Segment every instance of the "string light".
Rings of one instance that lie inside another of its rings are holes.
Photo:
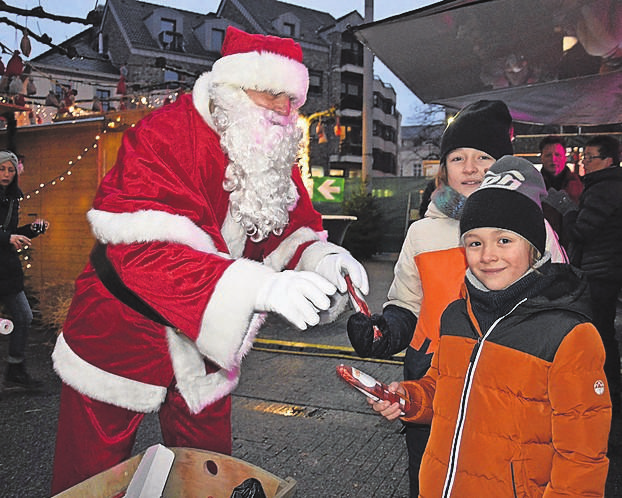
[[[84,147],[80,153],[76,155],[75,159],[71,159],[67,161],[68,168],[55,177],[47,181],[40,183],[37,189],[24,193],[24,202],[30,199],[35,195],[40,194],[42,190],[51,186],[56,186],[60,182],[64,182],[68,176],[72,175],[74,169],[79,166],[79,162],[90,152],[97,149],[102,136],[108,132],[108,128],[114,129],[114,131],[121,131],[128,127],[135,127],[135,122],[127,123],[122,121],[122,115],[115,115],[104,125],[104,129],[96,134],[93,139],[93,143],[88,147]]]
[[[297,162],[300,169],[303,182],[310,196],[312,196],[313,186],[313,182],[311,178],[309,166],[309,122],[304,116],[299,115],[297,125],[302,131],[302,138],[300,143]]]
[[[76,162],[82,160],[85,154],[87,154],[89,151],[97,148],[97,143],[100,138],[99,133],[95,138],[95,142],[89,147],[84,148],[82,154],[77,155],[75,160],[69,160],[68,163],[69,168],[62,173],[55,177],[45,182],[39,184],[39,187],[33,191],[26,192],[23,199],[28,200],[34,195],[39,195],[42,190],[50,186],[56,186],[58,181],[65,181],[65,176],[70,176],[72,173],[72,167],[77,166]]]
[[[332,108],[314,113],[308,116],[299,115],[297,124],[302,131],[302,139],[299,148],[297,161],[301,171],[302,180],[310,196],[313,192],[313,180],[310,173],[309,160],[310,152],[309,154],[310,137],[309,130],[313,121],[319,118],[326,117],[331,117],[335,115],[335,109],[333,106]]]

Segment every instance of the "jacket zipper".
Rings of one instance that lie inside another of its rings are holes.
[[[498,323],[514,312],[517,307],[524,302],[528,298],[522,298],[509,312],[495,320],[483,337],[479,337],[472,351],[462,391],[456,424],[450,452],[447,472],[442,495],[443,498],[450,498],[455,479],[457,464],[468,404],[474,376],[480,358],[484,343]]]
[[[516,481],[516,479],[514,469],[514,463],[510,461],[510,465],[512,482],[513,497],[516,498],[517,498]]]

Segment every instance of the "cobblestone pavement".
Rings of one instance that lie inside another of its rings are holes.
[[[390,423],[370,411],[362,395],[346,385],[335,375],[335,368],[340,362],[350,364],[384,381],[398,380],[402,377],[401,365],[394,363],[369,362],[358,359],[345,349],[349,345],[345,332],[346,312],[332,324],[321,326],[300,333],[275,316],[269,318],[261,332],[256,347],[245,359],[240,384],[233,395],[233,455],[258,466],[282,478],[291,477],[297,481],[297,497],[406,497],[408,493],[406,450],[399,422]],[[46,387],[39,393],[3,392],[0,399],[0,496],[35,498],[49,495],[60,384],[51,367],[50,353],[52,347],[50,333],[34,333],[29,346],[30,368],[35,376],[43,380]],[[394,257],[379,257],[366,263],[372,287],[368,301],[373,311],[379,311],[392,277]],[[616,421],[613,428],[610,470],[606,497],[622,497],[622,421]],[[134,454],[161,440],[156,415],[147,416],[139,431]],[[5,350],[5,338],[0,340],[0,352]]]

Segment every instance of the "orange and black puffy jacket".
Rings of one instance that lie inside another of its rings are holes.
[[[611,416],[611,402],[603,369],[605,354],[599,334],[589,321],[589,301],[585,292],[587,285],[570,266],[551,264],[541,268],[554,280],[539,296],[519,300],[511,311],[500,317],[486,331],[480,330],[465,289],[463,298],[451,303],[442,315],[440,341],[429,371],[420,381],[403,381],[413,406],[403,419],[410,422],[431,423],[431,435],[424,455],[420,472],[420,497],[554,497],[603,496],[608,467],[607,442]]]

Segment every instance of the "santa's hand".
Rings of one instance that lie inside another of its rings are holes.
[[[336,286],[339,292],[343,293],[347,292],[347,286],[344,278],[344,274],[349,274],[353,284],[362,294],[367,295],[369,291],[369,286],[367,274],[365,268],[347,252],[345,253],[329,254],[323,257],[316,266],[315,271]]]
[[[319,310],[327,310],[330,306],[330,300],[328,296],[336,293],[336,288],[329,281],[313,272],[288,270],[271,275],[267,281],[260,288],[256,299],[255,310],[260,311],[269,311],[278,313],[301,330],[306,329],[308,325],[313,326],[319,323]]]

